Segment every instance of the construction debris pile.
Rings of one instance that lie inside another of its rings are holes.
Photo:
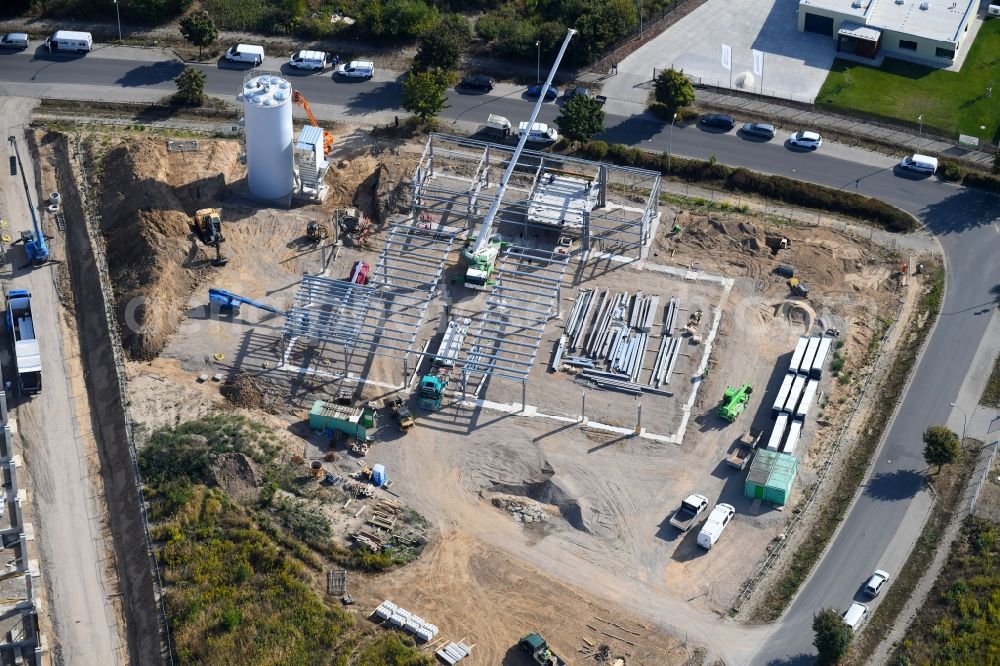
[[[492,501],[493,506],[511,513],[517,522],[532,523],[542,523],[547,521],[547,514],[537,502],[528,502],[505,498],[494,498]]]
[[[224,382],[220,387],[220,394],[233,406],[249,409],[260,409],[265,407],[265,394],[256,378],[244,372],[240,372]]]
[[[373,552],[377,552],[383,549],[392,539],[396,522],[404,506],[395,499],[385,498],[376,503],[372,512],[366,518],[364,523],[372,529],[364,529],[350,535],[351,539],[359,546],[366,547]],[[367,507],[363,506],[359,514]]]
[[[646,295],[640,290],[633,294],[626,292],[614,294],[608,289],[597,297],[597,289],[581,289],[568,318],[553,359],[552,370],[558,370],[564,365],[580,369],[578,381],[589,387],[640,395],[644,392],[670,396],[670,392],[659,387],[669,382],[680,351],[681,336],[673,336],[680,307],[673,297],[663,309],[659,350],[647,381],[641,384],[644,362],[660,306],[660,296]],[[700,309],[690,317],[683,331],[693,345],[701,342],[697,328],[701,318]]]
[[[401,629],[412,634],[419,640],[426,642],[434,638],[439,631],[437,626],[426,621],[417,615],[398,606],[389,600],[385,600],[373,611],[372,616],[379,621],[384,621],[385,625]]]

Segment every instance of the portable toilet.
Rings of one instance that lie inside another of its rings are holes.
[[[797,460],[794,456],[779,452],[765,449],[758,451],[754,458],[745,483],[744,494],[751,499],[760,499],[779,506],[786,504],[790,497],[791,488],[797,471]]]
[[[380,464],[375,464],[372,469],[372,475],[371,479],[373,484],[378,487],[385,485],[387,478],[384,465]]]

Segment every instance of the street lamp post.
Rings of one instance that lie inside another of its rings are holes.
[[[922,113],[918,118],[919,123],[918,144],[918,150],[920,149],[922,142],[922,133],[923,117]]]
[[[536,71],[536,83],[540,83],[540,41],[536,41],[537,60]]]
[[[669,175],[671,166],[672,158],[672,134],[675,122],[677,117],[677,113],[674,113],[672,117],[668,141],[668,164],[667,175]]]
[[[123,41],[122,40],[122,34],[120,18],[120,13],[118,0],[114,0],[114,5],[115,3],[117,21],[119,38],[119,42]]]
[[[963,445],[966,437],[967,426],[968,422],[968,416],[964,409],[959,406],[954,402],[951,402],[950,405],[955,408],[959,409],[963,415],[963,431],[961,440]]]

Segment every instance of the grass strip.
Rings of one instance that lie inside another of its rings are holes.
[[[874,396],[870,401],[873,407],[852,451],[843,463],[843,469],[830,498],[817,505],[817,514],[809,536],[791,556],[785,571],[769,588],[766,599],[755,609],[750,620],[764,622],[773,621],[780,616],[820,558],[844,516],[865,476],[882,436],[893,414],[911,371],[915,367],[918,354],[940,310],[944,286],[944,273],[941,264],[934,264],[928,268],[924,292],[920,298],[908,332],[902,336],[903,343],[889,372],[881,381]]]
[[[994,366],[980,400],[980,404],[984,406],[996,409],[1000,409],[1000,355],[994,360]]]

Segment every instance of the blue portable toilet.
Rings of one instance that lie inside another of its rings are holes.
[[[385,485],[387,478],[384,465],[380,464],[375,464],[372,469],[372,475],[371,479],[373,484],[378,487]]]

